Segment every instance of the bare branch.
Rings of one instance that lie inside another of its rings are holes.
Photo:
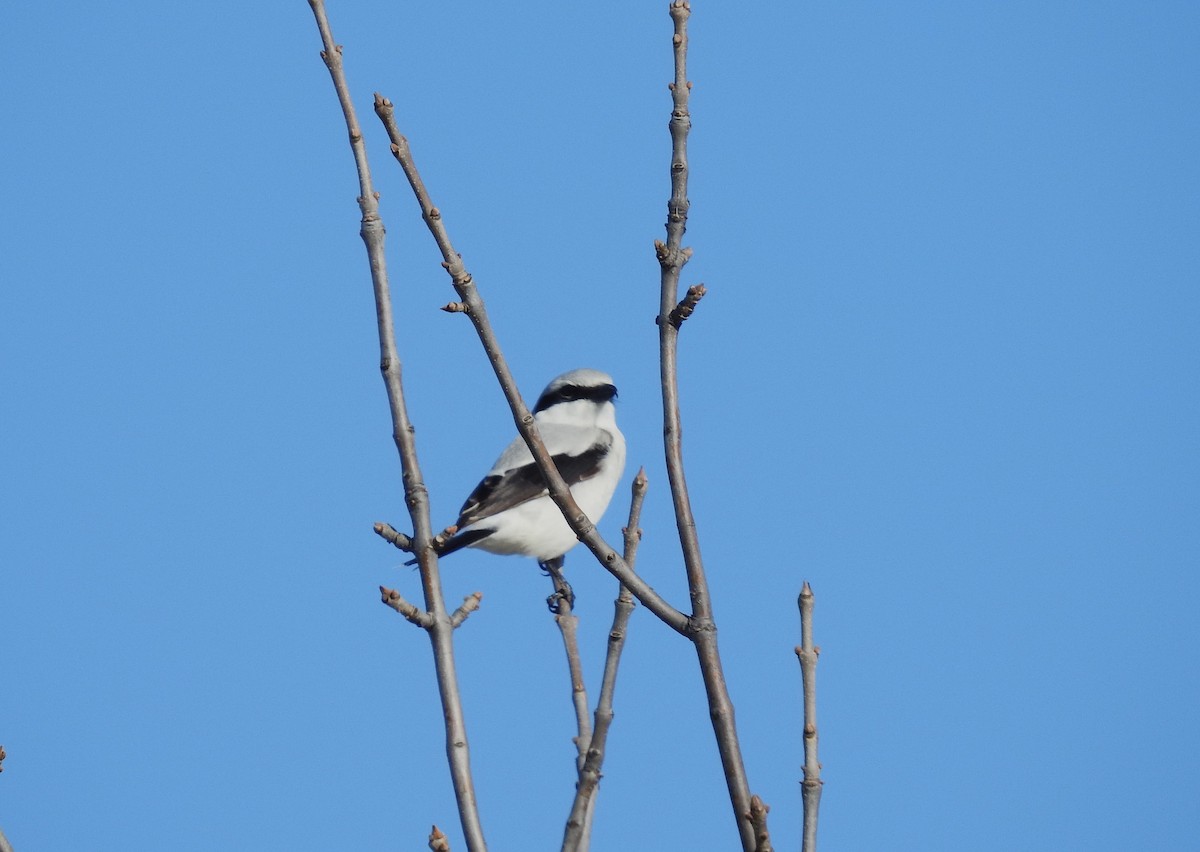
[[[401,461],[405,499],[413,524],[412,550],[417,554],[428,619],[427,630],[432,646],[445,727],[447,753],[462,826],[469,852],[483,852],[486,848],[470,768],[466,728],[453,657],[453,626],[445,608],[436,558],[429,546],[433,536],[429,515],[428,495],[418,463],[414,429],[407,412],[401,377],[402,368],[395,339],[395,330],[384,250],[385,231],[378,209],[378,194],[374,191],[364,142],[343,69],[342,48],[335,44],[323,0],[309,0],[324,45],[321,55],[329,71],[345,119],[360,184],[361,235],[367,251],[375,299],[380,356],[380,367],[387,392],[395,442]]]
[[[485,306],[472,277],[451,242],[440,212],[433,204],[416,166],[408,141],[399,131],[391,101],[377,94],[375,100],[375,109],[391,140],[393,154],[403,169],[422,211],[422,215],[443,256],[443,264],[461,301],[461,311],[470,318],[512,411],[517,429],[529,447],[535,462],[547,483],[549,495],[562,512],[567,523],[603,566],[619,580],[652,612],[669,626],[682,634],[687,634],[692,628],[688,616],[673,607],[630,569],[618,553],[606,542],[576,503],[567,485],[555,467],[538,434],[532,415],[523,401],[490,323]]]
[[[801,624],[802,644],[795,649],[801,667],[804,707],[804,763],[802,789],[803,819],[803,831],[802,852],[817,852],[816,840],[819,806],[823,785],[820,775],[821,765],[818,758],[818,737],[816,703],[816,670],[820,649],[813,644],[813,627],[812,622],[815,598],[809,583],[805,581],[798,600]]]
[[[690,126],[689,97],[692,86],[687,78],[688,20],[691,12],[688,0],[672,0],[669,11],[674,24],[675,79],[670,85],[673,105],[669,127],[672,141],[671,188],[666,226],[667,242],[655,242],[656,254],[661,268],[660,310],[658,319],[666,465],[693,608],[690,637],[696,647],[720,757],[743,849],[750,852],[759,845],[749,817],[751,810],[750,792],[735,726],[734,709],[728,693],[717,644],[717,634],[699,542],[684,473],[677,367],[678,333],[684,306],[694,306],[704,292],[699,290],[677,305],[677,296],[682,266],[691,258],[691,250],[681,246],[689,212],[687,142]]]
[[[583,847],[590,835],[590,820],[595,806],[595,794],[601,775],[607,738],[614,716],[613,701],[619,664],[627,633],[627,626],[635,604],[627,586],[621,583],[615,605],[614,617],[610,633],[602,684],[595,713],[593,734],[586,750],[586,758],[580,768],[576,794],[564,833],[563,852],[575,852]],[[624,560],[632,569],[635,565],[638,546],[641,540],[640,517],[649,482],[642,467],[633,481],[631,503],[628,522],[624,530]]]
[[[2,831],[0,831],[0,852],[13,852],[13,848]],[[3,747],[0,745],[0,772],[2,772],[3,768],[2,764],[7,755]]]

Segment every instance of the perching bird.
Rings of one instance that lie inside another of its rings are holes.
[[[579,542],[551,498],[524,439],[518,436],[505,450],[463,504],[457,523],[457,532],[441,547],[441,557],[467,546],[502,555],[534,556],[542,568],[561,581],[561,557]],[[616,388],[610,375],[591,369],[577,369],[558,376],[546,386],[532,412],[541,438],[579,506],[593,523],[598,522],[609,504],[625,464],[625,441],[615,422]]]

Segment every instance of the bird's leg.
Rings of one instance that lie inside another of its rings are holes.
[[[547,598],[547,605],[551,612],[557,615],[564,613],[564,603],[565,611],[569,613],[574,607],[575,597],[574,592],[562,573],[564,558],[560,556],[543,562],[539,562],[539,566],[552,580],[554,587],[554,593]]]

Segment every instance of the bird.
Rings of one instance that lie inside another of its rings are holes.
[[[547,601],[554,612],[562,599],[573,606],[573,593],[561,573],[564,555],[579,542],[550,496],[530,451],[520,435],[509,444],[464,502],[455,525],[457,529],[439,550],[442,558],[468,546],[495,554],[533,557],[555,581],[556,593]],[[577,504],[594,524],[598,522],[608,507],[624,468],[627,445],[615,419],[616,387],[610,374],[584,367],[561,374],[545,387],[533,408],[533,418],[541,438]]]

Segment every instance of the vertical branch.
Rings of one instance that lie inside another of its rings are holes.
[[[801,667],[804,710],[804,726],[803,730],[804,760],[802,791],[803,817],[803,831],[802,852],[817,852],[816,840],[819,806],[823,784],[820,775],[821,766],[818,757],[818,737],[816,703],[816,670],[820,649],[813,642],[813,627],[812,622],[815,599],[809,583],[805,581],[798,600],[801,624],[802,644],[795,649]]]
[[[564,833],[562,852],[574,852],[585,848],[590,834],[590,819],[594,809],[595,798],[605,754],[607,736],[614,717],[613,702],[619,663],[626,637],[629,618],[636,604],[627,586],[621,583],[615,604],[614,619],[611,627],[602,683],[594,718],[593,734],[587,748],[586,758],[580,768],[576,793]],[[632,486],[632,496],[628,522],[624,530],[624,561],[633,569],[642,533],[639,523],[648,483],[644,469],[639,469]]]
[[[577,748],[576,771],[581,771],[592,735],[592,729],[589,706],[578,643],[578,618],[573,612],[573,596],[561,573],[562,556],[546,564],[555,566],[549,570],[555,591],[548,600],[561,633],[567,658],[573,708],[576,716],[577,734],[574,740]]]
[[[413,524],[415,549],[420,562],[420,573],[427,611],[431,617],[426,628],[432,644],[439,692],[445,723],[447,755],[464,835],[469,851],[482,852],[486,849],[471,775],[465,722],[455,669],[452,638],[454,628],[445,608],[436,561],[428,545],[433,535],[429,514],[428,495],[418,463],[414,430],[406,409],[384,251],[385,230],[378,209],[378,194],[374,191],[364,142],[344,73],[341,46],[335,43],[322,0],[309,0],[324,44],[321,55],[331,75],[348,130],[360,185],[359,205],[362,216],[360,233],[367,250],[375,298],[380,354],[380,367],[386,388],[393,427],[393,436],[401,461],[405,499]]]
[[[696,648],[721,761],[743,848],[749,852],[760,846],[750,816],[752,802],[735,725],[734,711],[723,673],[707,582],[684,472],[677,366],[678,330],[704,292],[700,287],[689,294],[687,306],[677,301],[681,271],[691,256],[691,250],[681,246],[689,212],[687,140],[691,125],[689,103],[691,84],[687,78],[688,21],[691,12],[688,0],[672,0],[669,11],[674,24],[673,40],[675,77],[670,87],[673,103],[669,128],[672,141],[671,188],[666,226],[667,242],[655,242],[661,273],[660,310],[658,318],[665,458],[693,610],[689,634]]]

